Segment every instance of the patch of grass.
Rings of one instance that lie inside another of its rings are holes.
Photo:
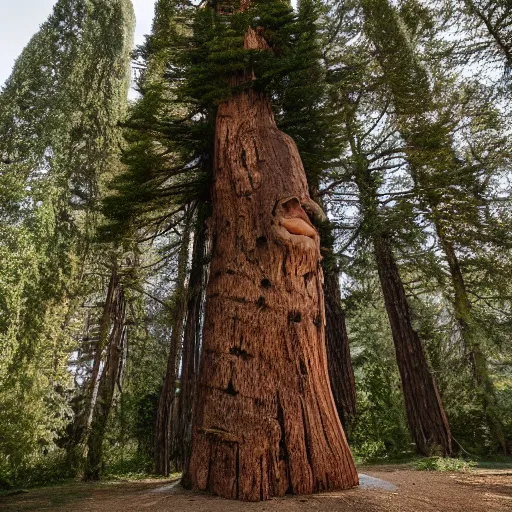
[[[512,458],[508,457],[503,457],[499,459],[487,460],[482,460],[478,461],[477,467],[481,469],[512,469]]]
[[[173,481],[181,478],[182,473],[172,473],[167,477],[143,471],[135,471],[137,472],[117,473],[111,473],[107,472],[102,475],[102,482],[130,481],[151,480],[171,480]]]
[[[468,460],[452,458],[433,457],[418,460],[414,464],[415,469],[422,471],[443,471],[454,472],[467,471],[476,466],[476,462]]]
[[[153,461],[146,457],[135,454],[130,456],[118,457],[112,456],[108,458],[101,476],[101,480],[114,482],[125,481],[156,480],[160,479],[165,480],[181,478],[181,473],[173,473],[168,477],[164,477],[153,473]]]

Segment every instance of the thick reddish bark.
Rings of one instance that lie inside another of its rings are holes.
[[[420,338],[413,328],[410,312],[405,292],[391,248],[386,238],[380,234],[373,237],[375,255],[386,308],[391,328],[402,385],[409,429],[415,442],[418,453],[429,456],[435,454],[447,456],[452,453],[452,439],[449,426],[436,384],[428,365]]]
[[[295,143],[276,127],[269,100],[265,96],[250,90],[235,95],[219,105],[216,124],[212,224],[214,240],[203,335],[203,350],[193,425],[192,452],[185,481],[195,488],[209,491],[227,498],[256,501],[283,495],[287,492],[303,493],[352,487],[358,484],[357,473],[336,410],[329,383],[325,347],[325,319],[319,237],[301,205],[310,203],[305,174]],[[255,35],[251,30],[246,38],[246,47],[253,47]]]

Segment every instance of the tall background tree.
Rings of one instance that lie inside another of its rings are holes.
[[[70,357],[77,348],[75,340],[85,310],[80,307],[92,291],[91,274],[101,267],[101,248],[92,241],[99,222],[99,204],[107,176],[119,171],[120,132],[117,126],[126,109],[129,57],[132,44],[133,14],[130,1],[121,0],[98,5],[90,1],[63,1],[55,5],[53,14],[32,39],[20,57],[0,96],[2,107],[1,125],[2,181],[2,258],[2,298],[2,369],[0,381],[3,417],[13,430],[2,437],[5,471],[14,473],[41,450],[51,452],[71,413],[69,398],[73,388],[72,375],[69,371]],[[20,422],[25,423],[23,439],[19,437]]]

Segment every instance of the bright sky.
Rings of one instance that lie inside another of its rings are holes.
[[[15,61],[32,36],[51,13],[56,0],[0,0],[0,87],[10,74]],[[154,0],[133,0],[137,21],[135,40],[137,44],[143,42],[143,36],[149,33],[153,16]]]

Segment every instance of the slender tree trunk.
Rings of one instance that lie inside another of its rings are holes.
[[[182,366],[180,382],[180,395],[177,432],[176,436],[178,449],[176,455],[175,464],[177,470],[182,470],[187,466],[190,455],[192,436],[192,414],[194,403],[196,387],[198,361],[195,361],[199,354],[198,348],[200,344],[200,326],[204,287],[204,265],[206,229],[203,219],[199,219],[195,234],[188,294],[187,317],[184,332]]]
[[[111,329],[108,335],[109,340],[105,365],[101,374],[87,445],[87,460],[84,478],[88,480],[99,480],[102,462],[102,446],[115,391],[116,385],[120,386],[120,381],[127,339],[126,314],[126,304],[122,287],[115,270],[111,282],[113,291],[108,311]]]
[[[357,473],[336,410],[329,383],[325,346],[325,320],[319,238],[302,206],[310,202],[305,174],[294,141],[277,129],[268,98],[250,89],[233,96],[219,105],[216,122],[212,221],[214,238],[210,280],[208,284],[202,354],[195,414],[193,419],[192,450],[186,480],[195,489],[206,490],[226,498],[255,501],[283,495],[287,492],[303,493],[352,487],[358,483]],[[248,30],[245,40],[245,48],[261,48],[261,41],[254,31]]]
[[[155,472],[168,477],[171,471],[172,433],[174,403],[176,398],[176,384],[178,373],[178,368],[181,357],[183,327],[186,313],[186,288],[185,284],[189,251],[190,231],[190,226],[188,223],[184,229],[183,238],[178,261],[178,272],[176,284],[174,318],[170,343],[170,349],[166,373],[163,384],[158,405],[155,432]]]
[[[104,352],[108,345],[109,341],[109,331],[111,327],[111,314],[113,305],[115,301],[118,285],[119,287],[117,272],[112,269],[106,297],[98,327],[97,339],[92,370],[91,377],[88,387],[88,406],[86,410],[86,430],[89,431],[92,423],[98,392],[101,363],[103,362]]]
[[[409,429],[415,442],[418,453],[429,456],[434,454],[448,456],[452,453],[452,439],[449,426],[434,378],[429,367],[420,338],[412,326],[411,316],[405,292],[391,248],[387,239],[381,235],[375,235],[373,239],[375,256],[386,308],[391,328],[402,385]]]
[[[438,235],[448,262],[454,293],[454,299],[453,303],[455,316],[459,325],[460,332],[470,356],[474,380],[477,386],[479,397],[491,434],[499,444],[502,452],[506,455],[508,451],[507,442],[502,423],[497,408],[495,388],[489,373],[487,359],[481,347],[478,335],[478,328],[474,323],[471,303],[469,299],[458,259],[452,243],[446,237],[438,224]]]
[[[452,302],[455,318],[459,326],[460,334],[465,349],[469,354],[474,382],[477,390],[478,398],[483,410],[490,433],[504,454],[508,453],[507,441],[497,405],[495,388],[489,372],[487,358],[481,346],[478,322],[474,317],[465,282],[458,257],[450,237],[446,235],[446,227],[449,223],[439,212],[440,207],[439,203],[420,196],[420,200],[426,209],[431,211],[430,217],[435,228],[448,265],[453,289],[453,295]],[[422,176],[415,172],[415,182],[421,187]]]
[[[93,361],[90,375],[86,383],[85,388],[75,407],[76,411],[71,433],[70,445],[68,449],[74,463],[76,457],[83,459],[87,450],[88,441],[98,394],[101,364],[104,360],[105,350],[109,342],[110,314],[115,293],[116,279],[116,274],[112,271],[105,300],[103,304],[100,319],[91,323],[91,314],[89,313],[84,331],[84,338],[88,339],[92,349],[91,357]]]
[[[357,414],[357,397],[354,373],[352,365],[345,313],[342,307],[338,265],[334,253],[334,237],[332,224],[328,220],[323,210],[323,204],[318,194],[319,184],[308,182],[311,197],[320,207],[306,212],[319,232],[322,257],[322,267],[324,275],[324,288],[326,321],[325,336],[329,376],[331,387],[337,410],[345,432],[350,434]]]
[[[430,369],[421,340],[413,327],[410,311],[405,290],[386,231],[380,218],[376,179],[369,167],[366,157],[362,154],[354,136],[349,130],[349,139],[355,159],[355,180],[359,190],[364,229],[371,240],[387,314],[389,319],[402,386],[409,430],[416,445],[417,452],[424,455],[438,454],[448,456],[452,453],[452,438],[449,425],[434,377]],[[354,119],[349,117],[346,125],[351,129]]]
[[[339,417],[346,432],[350,433],[357,414],[357,399],[354,373],[351,360],[349,341],[346,325],[345,313],[341,304],[341,293],[339,279],[339,274],[336,270],[324,267],[324,286],[326,321],[325,336],[326,340],[327,358],[330,381],[332,391]]]

